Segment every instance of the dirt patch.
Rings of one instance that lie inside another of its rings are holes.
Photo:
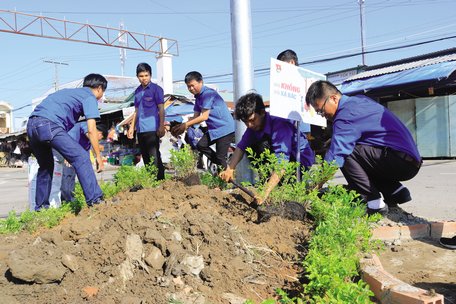
[[[445,303],[456,303],[456,250],[449,250],[439,245],[437,240],[427,240],[418,240],[385,242],[386,246],[386,250],[379,253],[380,259],[385,270],[397,278],[413,286],[442,294],[445,298]],[[380,221],[378,225],[389,226],[395,226],[410,225],[428,223],[427,220],[413,215],[399,208],[393,208],[387,217]]]
[[[259,300],[274,296],[274,289],[280,287],[293,290],[299,287],[298,279],[303,248],[299,246],[308,238],[311,223],[304,221],[293,221],[274,216],[268,221],[257,225],[257,211],[247,205],[250,199],[235,191],[229,193],[200,186],[189,187],[176,182],[166,182],[158,188],[120,194],[118,203],[84,210],[78,216],[68,218],[58,227],[31,235],[25,234],[0,237],[0,271],[5,275],[0,277],[0,292],[9,303],[80,303],[86,301],[93,303],[168,303],[173,299],[182,303],[242,303],[246,299]]]

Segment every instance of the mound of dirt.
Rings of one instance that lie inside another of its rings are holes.
[[[303,221],[291,221],[281,217],[272,217],[268,222],[256,224],[257,211],[248,205],[249,199],[236,192],[230,193],[201,186],[188,187],[180,183],[167,181],[158,188],[120,194],[116,203],[84,210],[77,216],[67,218],[58,227],[31,235],[26,233],[0,237],[0,272],[6,275],[0,276],[0,292],[5,303],[79,303],[87,301],[91,303],[169,303],[173,300],[177,303],[243,303],[247,298],[257,301],[274,296],[274,288],[292,289],[300,285],[297,281],[302,259],[303,242],[307,239],[311,223]]]

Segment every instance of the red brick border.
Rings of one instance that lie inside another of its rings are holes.
[[[437,294],[430,294],[426,290],[414,287],[396,278],[386,271],[384,269],[378,257],[374,254],[372,257],[361,259],[361,278],[368,284],[378,300],[382,303],[419,304],[444,304],[444,299],[443,295]],[[456,222],[431,222],[424,224],[419,224],[407,226],[381,226],[373,229],[373,238],[385,241],[420,239],[436,239],[456,235]]]
[[[414,287],[396,278],[384,270],[377,255],[373,255],[371,258],[365,258],[361,260],[361,277],[370,287],[370,288],[374,293],[376,298],[382,303],[419,304],[444,304],[444,299],[443,295],[435,294],[430,295],[426,290]]]
[[[429,238],[434,239],[438,239],[443,236],[444,237],[452,236],[456,235],[456,222],[431,222],[424,224],[418,224],[407,226],[381,226],[373,229],[373,238],[385,241],[402,240],[418,239]]]

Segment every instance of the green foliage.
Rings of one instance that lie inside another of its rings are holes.
[[[116,184],[117,189],[114,189],[110,186],[105,186],[110,190],[110,194],[117,192],[128,190],[137,187],[141,186],[144,188],[151,188],[156,186],[160,183],[157,180],[157,174],[158,170],[153,164],[142,167],[122,166],[120,168],[114,176],[115,186]]]
[[[29,211],[25,211],[20,215],[16,217],[15,211],[10,211],[8,216],[5,220],[0,220],[0,234],[13,233],[17,233],[23,230],[28,230],[26,231],[32,232],[36,231],[38,228],[43,227],[51,228],[57,225],[66,215],[69,211],[68,207],[64,206],[60,208],[54,208],[44,209],[39,212]]]
[[[7,218],[3,220],[0,221],[0,233],[8,233],[10,232],[15,233],[21,230],[22,226],[20,220],[16,215],[14,210],[10,211]]]
[[[202,184],[212,189],[213,188],[227,189],[227,184],[217,175],[215,176],[208,172],[203,172],[200,177],[201,181]]]
[[[372,222],[378,220],[380,216],[366,217],[365,212],[365,205],[360,202],[358,195],[354,192],[349,192],[342,186],[329,186],[327,191],[321,196],[319,189],[334,176],[338,169],[335,164],[327,163],[317,156],[316,163],[307,171],[302,171],[300,183],[297,181],[296,174],[297,164],[288,162],[278,158],[267,150],[260,156],[253,155],[252,150],[247,150],[254,170],[258,177],[255,186],[262,192],[272,172],[280,172],[284,174],[279,185],[272,191],[269,198],[270,202],[294,201],[310,204],[312,214],[315,220],[315,229],[309,244],[309,250],[303,263],[309,283],[304,286],[304,292],[301,296],[291,298],[283,291],[278,288],[277,293],[280,298],[279,303],[287,304],[316,303],[370,303],[370,298],[373,294],[369,289],[366,283],[358,279],[359,263],[360,258],[364,253],[373,251],[377,244],[369,240],[371,236],[370,228]],[[268,303],[266,299],[263,304]]]
[[[170,165],[174,168],[175,172],[175,176],[180,179],[186,178],[196,172],[196,168],[197,160],[196,156],[189,145],[183,145],[182,149],[177,150],[171,149]]]
[[[256,155],[250,147],[246,149],[248,157],[250,160],[251,168],[255,173],[257,177],[257,183],[263,187],[273,172],[279,173],[280,172],[284,172],[284,176],[282,179],[283,182],[287,183],[289,178],[293,176],[296,171],[298,164],[294,162],[290,162],[284,159],[283,156],[278,157],[273,153],[266,149],[261,155]],[[293,179],[296,180],[296,177]]]
[[[315,218],[316,224],[309,246],[309,250],[305,259],[304,264],[309,282],[304,289],[306,295],[310,295],[313,302],[318,303],[371,303],[370,298],[373,294],[369,289],[366,283],[358,280],[359,260],[362,253],[373,251],[374,247],[370,240],[371,234],[370,223],[379,217],[366,217],[365,212],[365,205],[361,203],[356,193],[350,192],[339,185],[329,187],[329,191],[324,194],[321,199],[313,201],[311,212]]]

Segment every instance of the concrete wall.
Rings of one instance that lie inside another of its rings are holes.
[[[411,132],[423,157],[456,157],[456,96],[438,96],[434,97],[422,98],[394,101],[388,103],[388,108],[393,112],[404,122]]]

